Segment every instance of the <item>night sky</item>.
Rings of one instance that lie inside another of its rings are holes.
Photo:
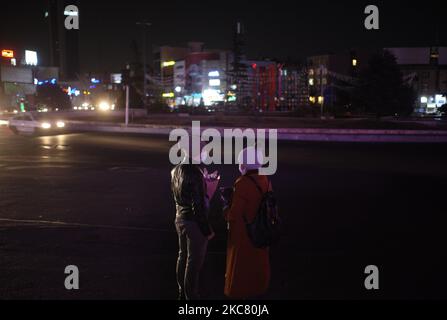
[[[442,2],[376,1],[289,1],[280,0],[259,2],[243,0],[235,1],[180,1],[176,0],[152,1],[133,0],[119,1],[83,0],[80,7],[81,27],[81,66],[83,71],[109,71],[120,70],[124,64],[132,58],[131,41],[135,40],[141,45],[141,31],[136,25],[136,21],[147,20],[153,24],[150,34],[150,42],[155,45],[184,45],[191,40],[205,42],[208,48],[230,49],[232,45],[232,29],[238,18],[245,23],[247,34],[247,51],[250,58],[267,57],[285,59],[289,57],[294,59],[317,53],[334,52],[354,47],[416,46],[428,46],[436,43],[436,29],[439,29],[441,44],[446,45],[447,20],[445,16],[441,19]],[[0,45],[37,50],[43,64],[48,62],[48,29],[44,18],[45,0],[24,1],[16,0],[6,4],[2,2],[0,12]],[[366,31],[363,26],[365,16],[363,12],[366,4],[377,4],[380,10],[380,31]]]

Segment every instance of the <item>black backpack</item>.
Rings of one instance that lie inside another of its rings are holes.
[[[256,217],[252,223],[248,222],[244,215],[244,220],[249,237],[255,248],[267,248],[277,243],[280,237],[281,221],[278,213],[277,202],[273,192],[271,191],[263,192],[261,188],[253,177],[247,176],[256,186],[256,187],[261,194],[262,198]],[[270,181],[269,183],[269,190],[270,188]]]

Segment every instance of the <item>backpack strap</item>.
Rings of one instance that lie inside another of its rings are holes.
[[[262,190],[262,189],[257,182],[253,177],[249,175],[245,175],[248,179],[254,183],[257,189],[261,195],[261,197],[263,197],[265,193]],[[250,223],[249,222],[244,213],[243,215],[243,219],[246,225]],[[270,188],[270,181],[269,179],[269,184],[268,188]]]

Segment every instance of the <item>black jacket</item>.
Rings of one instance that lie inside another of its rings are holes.
[[[171,173],[171,188],[176,205],[176,211],[177,217],[190,221],[194,221],[198,223],[200,229],[204,236],[208,237],[212,232],[208,220],[208,208],[207,201],[205,201],[205,184],[202,173],[198,165],[186,164],[180,164],[173,169]]]

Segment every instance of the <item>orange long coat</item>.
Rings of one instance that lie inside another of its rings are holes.
[[[234,191],[231,207],[224,213],[229,226],[225,282],[225,295],[231,298],[238,299],[251,298],[259,296],[265,293],[269,287],[270,277],[269,249],[257,249],[251,243],[247,233],[243,217],[244,214],[249,222],[253,221],[257,213],[262,197],[255,185],[249,178],[242,176],[236,181]],[[267,176],[260,176],[256,174],[251,174],[265,193],[269,188],[269,184]]]

